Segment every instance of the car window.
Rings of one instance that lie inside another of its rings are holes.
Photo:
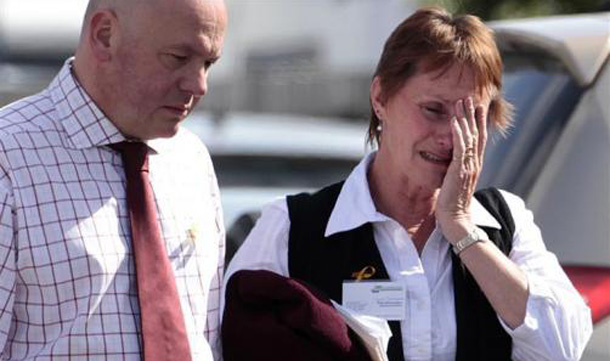
[[[500,187],[526,197],[539,170],[544,164],[566,123],[582,94],[582,90],[559,61],[544,54],[535,52],[510,52],[503,54],[504,66],[504,87],[505,97],[515,106],[515,121],[506,139],[502,139],[500,134],[492,134],[486,152],[486,159],[479,183],[480,187],[491,186]]]

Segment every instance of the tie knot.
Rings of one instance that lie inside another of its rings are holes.
[[[110,147],[115,150],[121,153],[124,165],[126,171],[148,171],[148,147],[145,143],[136,141],[124,141],[119,143],[111,144]]]

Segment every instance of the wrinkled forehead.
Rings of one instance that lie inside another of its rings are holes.
[[[225,3],[221,0],[155,0],[164,2],[169,7],[168,11],[173,10],[178,14],[180,13],[185,20],[189,19],[199,24],[205,25],[205,30],[214,33],[223,33],[226,27],[227,21],[227,15]]]
[[[220,0],[152,0],[153,5],[141,6],[136,9],[137,14],[128,18],[129,23],[127,27],[132,29],[133,33],[140,37],[154,37],[158,45],[167,45],[171,43],[188,42],[197,47],[207,48],[206,52],[220,53],[227,22],[227,16],[224,2]]]
[[[227,15],[224,1],[220,0],[121,0],[127,2],[123,6],[135,16],[147,16],[151,21],[158,22],[177,22],[173,25],[185,24],[200,26],[210,33],[220,33],[224,32],[227,22]]]
[[[417,98],[427,98],[431,97],[442,101],[450,105],[460,99],[464,99],[471,96],[476,103],[486,105],[491,101],[491,98],[489,90],[478,85],[476,81],[475,75],[471,67],[461,64],[450,64],[449,66],[431,69],[423,67],[417,69],[412,76],[407,79],[405,84],[409,84],[410,96]]]
[[[433,79],[441,79],[447,76],[450,71],[457,75],[454,79],[458,82],[471,82],[476,96],[480,99],[489,99],[497,90],[490,78],[486,73],[472,64],[458,61],[454,61],[440,62],[428,59],[424,59],[417,64],[416,68],[416,72],[424,73]]]

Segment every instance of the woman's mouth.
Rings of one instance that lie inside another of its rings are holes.
[[[425,160],[432,163],[445,166],[449,166],[449,163],[450,165],[452,159],[451,155],[443,156],[424,151],[420,151],[422,152],[419,152],[420,156]]]

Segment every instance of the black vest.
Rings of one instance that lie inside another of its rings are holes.
[[[287,197],[287,201],[291,225],[289,237],[288,263],[290,276],[307,282],[320,290],[338,303],[342,303],[342,284],[344,280],[353,280],[352,273],[360,270],[367,266],[372,266],[377,270],[371,279],[390,279],[374,240],[372,226],[368,223],[352,230],[324,237],[325,229],[343,184],[340,182],[325,188],[314,194],[303,193]],[[495,312],[469,272],[462,264],[459,258],[452,251],[454,289],[457,331],[457,361],[511,361],[512,340],[499,323]],[[482,227],[491,239],[507,256],[512,248],[512,235],[514,231],[514,223],[508,207],[497,189],[489,188],[478,192],[474,195],[502,226],[501,230]],[[389,341],[388,356],[390,361],[404,361],[400,325],[398,321],[389,321],[393,336]]]

